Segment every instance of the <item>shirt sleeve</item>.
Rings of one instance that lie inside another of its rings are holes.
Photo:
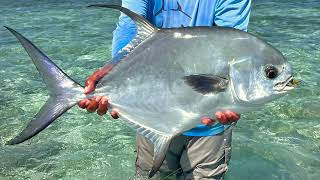
[[[251,0],[218,0],[216,6],[216,15],[214,21],[217,26],[231,27],[245,31],[249,30],[248,29],[248,26],[251,9]]]
[[[131,18],[122,13],[121,12],[117,26],[113,33],[112,50],[112,57],[113,57],[125,46],[133,39],[136,34],[136,28],[135,24],[131,19]],[[146,17],[147,13],[147,4],[148,0],[122,0],[122,6],[127,8],[136,13],[145,17]]]

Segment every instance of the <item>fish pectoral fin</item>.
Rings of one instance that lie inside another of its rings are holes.
[[[196,91],[202,94],[217,93],[224,91],[227,88],[229,79],[220,76],[209,74],[195,74],[193,75],[184,76],[183,78],[187,84],[193,88]]]
[[[152,168],[149,173],[149,178],[153,177],[160,168],[163,163],[164,160],[166,156],[168,150],[171,143],[171,140],[176,136],[160,136],[158,135],[155,140],[154,142],[153,140],[154,145],[154,149],[153,164]]]

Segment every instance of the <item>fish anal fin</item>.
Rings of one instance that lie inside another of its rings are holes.
[[[160,168],[165,158],[172,139],[181,133],[176,132],[172,133],[168,132],[164,132],[154,129],[151,128],[141,124],[139,122],[135,121],[136,118],[141,119],[142,117],[141,118],[137,117],[134,118],[121,111],[121,107],[119,107],[115,106],[111,101],[111,106],[116,108],[119,109],[119,114],[120,118],[126,121],[128,126],[129,126],[137,131],[137,133],[143,136],[148,140],[154,145],[153,164],[152,168],[150,169],[149,178],[150,178],[155,175],[155,174]]]
[[[192,75],[184,76],[183,78],[187,84],[193,88],[196,91],[202,94],[217,93],[224,91],[227,88],[228,84],[228,79],[218,76],[210,74],[196,74]]]
[[[153,164],[151,171],[150,169],[149,175],[148,177],[150,178],[154,176],[160,168],[163,163],[164,160],[166,156],[168,150],[171,143],[171,141],[174,136],[158,136],[155,142],[152,143],[154,143],[154,147]]]

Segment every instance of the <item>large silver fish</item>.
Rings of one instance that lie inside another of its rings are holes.
[[[117,108],[120,116],[124,120],[139,133],[149,139],[154,145],[154,163],[150,174],[150,178],[157,172],[163,161],[172,138],[198,125],[202,116],[209,116],[216,111],[230,110],[240,113],[254,110],[294,89],[296,82],[293,78],[291,66],[280,52],[264,41],[251,34],[230,28],[216,27],[194,27],[171,29],[159,29],[155,27],[142,17],[123,7],[112,5],[92,5],[97,6],[117,9],[131,17],[137,26],[137,35],[119,54],[116,58],[121,59],[115,66],[110,73],[99,82],[95,91],[89,95],[83,95],[83,87],[70,78],[43,53],[27,39],[17,32],[7,27],[10,32],[14,34],[28,53],[41,75],[48,88],[50,97],[45,104],[24,130],[7,144],[18,144],[32,137],[44,129],[57,118],[81,100],[95,96],[108,96],[111,108]]]

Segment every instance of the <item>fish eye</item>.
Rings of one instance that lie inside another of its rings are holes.
[[[276,78],[278,76],[278,72],[277,68],[271,65],[269,65],[265,67],[265,74],[267,78],[272,79]]]

